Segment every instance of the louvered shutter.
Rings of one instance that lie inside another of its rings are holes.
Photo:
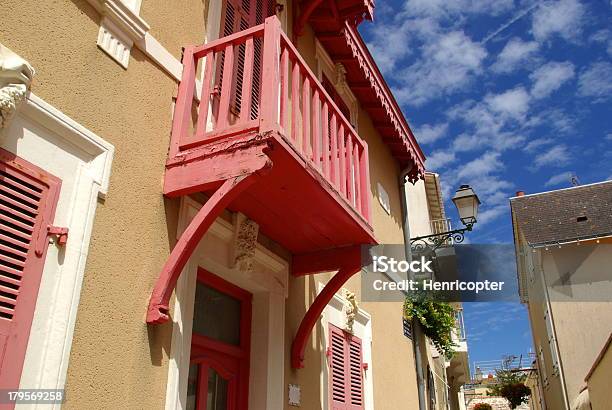
[[[363,388],[362,345],[361,340],[353,335],[349,335],[347,339],[348,356],[349,360],[348,366],[349,382],[349,391],[350,397],[348,409],[354,410],[363,409]]]
[[[18,387],[22,369],[48,243],[47,228],[52,222],[59,193],[60,180],[6,151],[0,149],[0,388],[13,389]]]
[[[335,326],[329,325],[330,350],[329,360],[330,376],[330,401],[332,410],[360,410],[364,408],[363,397],[363,389],[362,344],[360,339],[342,330]]]
[[[276,10],[276,2],[268,0],[224,0],[221,32],[223,37],[242,31],[264,22],[265,18],[275,14]],[[236,55],[234,59],[234,77],[232,82],[231,101],[231,110],[234,115],[239,116],[242,104],[241,99],[245,68],[246,48],[245,44],[241,44],[236,49]],[[263,43],[261,38],[255,38],[253,52],[254,60],[251,101],[251,108],[250,119],[257,118],[259,111],[263,49]],[[217,83],[221,88],[224,62],[224,52],[221,52],[221,61],[217,68]]]

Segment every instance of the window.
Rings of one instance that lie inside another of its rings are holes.
[[[0,149],[0,387],[13,389],[19,386],[35,306],[48,243],[46,230],[53,220],[61,182],[55,177],[6,151]]]
[[[328,364],[330,368],[330,396],[331,410],[357,410],[364,409],[363,390],[362,342],[359,338],[331,324],[329,326],[329,360]]]

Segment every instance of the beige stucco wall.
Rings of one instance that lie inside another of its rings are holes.
[[[167,375],[167,357],[170,346],[170,328],[166,326],[147,328],[144,317],[150,292],[171,247],[176,224],[177,202],[165,199],[160,195],[169,139],[173,97],[178,85],[134,47],[128,70],[122,68],[96,46],[100,17],[85,0],[28,2],[17,0],[3,0],[0,41],[30,62],[37,71],[32,90],[52,105],[114,145],[116,149],[108,197],[98,205],[84,278],[66,384],[67,398],[64,409],[163,408]],[[201,0],[185,0],[180,7],[172,7],[168,2],[144,0],[142,10],[152,29],[176,56],[180,56],[180,46],[201,39],[204,26],[202,16],[204,6]]]

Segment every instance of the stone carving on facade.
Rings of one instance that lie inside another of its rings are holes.
[[[345,316],[345,330],[352,334],[354,322],[358,311],[358,306],[355,294],[345,289],[344,295],[345,303],[344,301],[343,312]]]
[[[256,222],[240,214],[241,217],[237,218],[237,229],[235,234],[234,257],[233,265],[243,272],[252,272],[255,253],[256,249],[259,226]]]
[[[33,77],[35,72],[31,65],[12,51],[0,43],[0,129],[5,128],[10,120],[14,115],[19,105],[25,100]]]
[[[343,87],[347,86],[346,77],[347,70],[346,69],[342,63],[336,63],[335,66],[335,77],[336,82],[335,85]]]

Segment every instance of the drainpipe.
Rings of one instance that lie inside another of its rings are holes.
[[[417,320],[413,318],[411,323],[412,329],[414,354],[417,379],[419,410],[426,410],[424,377],[423,373],[421,349],[420,336],[420,326]],[[399,179],[400,196],[402,212],[402,222],[405,252],[405,260],[409,262],[412,260],[412,255],[410,241],[410,235],[406,191],[405,185],[407,181],[407,177],[413,166],[410,166],[401,172]],[[409,279],[414,280],[414,273],[409,271]]]

